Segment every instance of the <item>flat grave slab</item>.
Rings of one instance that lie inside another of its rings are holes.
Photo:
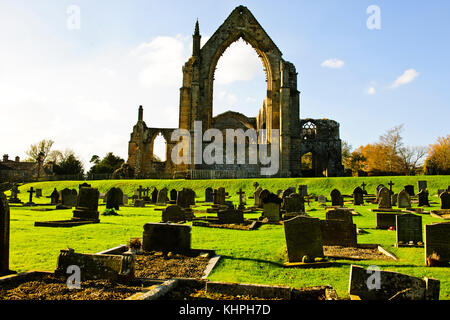
[[[42,227],[63,228],[67,228],[85,225],[92,224],[96,224],[100,223],[96,221],[82,220],[61,220],[59,221],[36,221],[34,225],[36,227]]]
[[[328,246],[324,246],[324,253],[326,257],[341,260],[353,260],[357,261],[364,260],[398,260],[397,257],[380,246],[375,244],[359,244],[356,248],[354,247]]]

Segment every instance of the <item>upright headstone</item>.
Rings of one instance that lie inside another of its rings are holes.
[[[288,260],[290,262],[312,262],[316,258],[320,258],[324,256],[323,251],[322,233],[319,219],[306,216],[298,216],[284,222],[284,228],[287,248]]]
[[[244,222],[244,218],[243,213],[241,210],[237,210],[233,208],[228,208],[223,210],[219,210],[217,216],[218,216],[219,224],[240,224]]]
[[[129,201],[128,195],[124,194],[123,195],[123,202],[122,200],[123,204],[124,205],[128,205]]]
[[[443,192],[440,196],[441,205],[441,209],[443,210],[450,209],[450,193],[448,192]]]
[[[282,194],[282,197],[283,199],[288,197],[292,194],[296,192],[296,191],[295,187],[290,187],[286,189],[285,189]]]
[[[36,204],[33,203],[33,195],[35,192],[34,188],[33,187],[29,187],[31,188],[27,191],[29,194],[29,199],[28,203],[25,204],[31,206]]]
[[[411,208],[411,200],[409,195],[406,190],[402,190],[398,195],[397,200],[398,204],[397,204],[399,208]]]
[[[422,181],[418,181],[418,192],[422,192],[420,191],[425,190],[427,189],[427,181],[421,180]]]
[[[450,223],[444,223],[436,223],[429,225],[425,225],[425,262],[434,253],[440,257],[440,261],[443,265],[447,265],[450,261]]]
[[[177,190],[173,189],[170,192],[170,199],[171,201],[175,201],[176,203],[178,194]]]
[[[263,191],[261,187],[259,187],[255,190],[254,195],[254,206],[259,208],[260,206],[261,208],[261,204],[260,195],[262,191]]]
[[[349,210],[345,210],[337,208],[337,209],[330,210],[326,212],[326,220],[337,220],[346,222],[350,224],[353,224],[353,218],[352,214]]]
[[[264,198],[263,203],[263,216],[267,218],[268,218],[269,222],[277,223],[280,221],[281,215],[281,206],[282,200],[276,195],[272,193],[268,193],[270,194]]]
[[[423,242],[422,229],[422,217],[412,214],[405,214],[401,215],[396,215],[396,234],[397,246],[402,245],[409,245],[407,244],[417,245]]]
[[[398,195],[399,194],[395,193],[391,195],[391,206],[397,206]]]
[[[299,185],[298,189],[298,193],[303,197],[307,197],[308,195],[307,185]]]
[[[165,223],[170,222],[175,223],[184,221],[191,220],[192,217],[187,215],[184,209],[178,205],[170,205],[162,211],[162,221]]]
[[[86,187],[84,188],[89,188],[93,187],[89,184],[85,182],[84,183],[79,185],[79,192],[81,189],[82,188]]]
[[[425,206],[429,207],[430,206],[429,199],[429,193],[427,189],[423,189],[417,194],[418,196],[418,202],[419,200],[418,206],[421,207]]]
[[[415,196],[414,187],[413,185],[406,185],[404,188],[405,191],[411,196]]]
[[[266,198],[270,195],[271,195],[271,192],[269,190],[265,189],[262,191],[261,192],[259,196],[260,202],[260,208],[263,208],[265,201]]]
[[[10,203],[21,203],[20,198],[19,200],[18,195],[20,192],[18,186],[18,184],[14,183],[11,190],[11,195],[8,201]]]
[[[210,187],[209,187],[205,189],[205,202],[210,203],[212,203],[214,201],[213,196],[213,189]]]
[[[241,210],[245,209],[245,203],[246,205],[245,196],[245,192],[242,191],[242,187],[241,189],[240,187],[239,192],[237,192],[239,202],[238,209]]]
[[[9,258],[10,236],[10,211],[8,203],[6,197],[3,192],[0,192],[0,276],[2,276],[11,273],[9,269]]]
[[[353,191],[353,201],[354,205],[363,205],[364,203],[364,194],[363,190],[359,187],[356,187]]]
[[[302,214],[305,212],[305,208],[304,199],[300,194],[294,193],[290,195],[290,196],[283,199],[284,204],[284,208],[287,214],[288,213]]]
[[[381,184],[377,186],[376,189],[376,199],[377,203],[379,199],[379,193],[382,188],[384,188],[386,187],[382,184]]]
[[[396,224],[396,216],[400,214],[393,213],[389,213],[377,212],[376,217],[377,225],[377,229],[384,229],[395,228]]]
[[[332,202],[332,206],[336,206],[343,207],[343,198],[340,191],[336,189],[333,189],[330,194]]]
[[[390,191],[385,187],[384,187],[379,191],[378,196],[378,208],[381,209],[391,209],[392,207],[391,202],[391,198]]]
[[[105,197],[106,199],[106,209],[112,209],[119,210],[121,205],[123,204],[123,193],[121,189],[119,188],[113,187],[107,192]]]
[[[56,188],[54,188],[54,189],[50,196],[51,200],[51,204],[53,205],[57,205],[59,201],[60,197],[60,195]]]
[[[183,188],[182,190],[178,192],[177,203],[177,205],[183,208],[190,208],[190,206],[195,204],[195,199],[193,193],[194,192],[190,189]]]
[[[143,199],[143,195],[144,189],[143,190],[142,186],[138,186],[140,187],[136,190],[137,199]]]
[[[166,205],[169,200],[168,199],[168,189],[166,188],[162,188],[158,193],[158,195],[156,203],[160,205]]]
[[[83,220],[91,220],[97,222],[99,222],[98,202],[99,198],[99,193],[98,189],[92,188],[84,187],[80,189],[79,197],[78,196],[76,209],[73,212],[73,218]]]
[[[217,189],[213,192],[214,204],[217,205],[224,205],[225,203],[225,199],[226,195],[225,188],[221,188],[223,187]]]
[[[61,203],[63,207],[69,208],[76,207],[77,203],[77,197],[78,195],[76,190],[74,189],[70,189],[66,188],[62,190],[60,194],[61,198]]]
[[[158,192],[159,193],[157,188],[156,187],[152,190],[151,195],[151,202],[153,203],[157,203],[158,196]]]
[[[368,193],[366,189],[364,188],[368,185],[367,184],[366,185],[364,181],[361,185],[364,195],[367,195]]]
[[[322,236],[323,245],[328,246],[356,247],[357,247],[357,234],[356,225],[347,221],[339,220],[321,220],[320,223],[321,224]]]
[[[325,205],[327,201],[327,198],[325,196],[321,195],[319,197],[318,195],[318,200],[317,200],[320,204]]]
[[[183,252],[190,251],[191,247],[191,226],[186,225],[174,224],[148,223],[144,225],[143,242],[143,250],[149,252],[153,251],[172,252]]]

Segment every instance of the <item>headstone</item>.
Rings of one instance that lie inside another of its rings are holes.
[[[375,270],[367,270],[360,266],[351,265],[349,294],[357,296],[362,300],[388,300],[402,292],[398,299],[409,300],[439,300],[440,283],[439,280],[428,278],[422,279],[395,272],[376,270],[379,277],[378,284],[381,286],[377,288],[367,285],[373,283],[374,275]]]
[[[356,187],[353,191],[353,201],[354,205],[363,205],[364,203],[364,194],[363,190],[359,187]]]
[[[284,204],[284,208],[287,214],[288,213],[296,213],[301,214],[305,212],[304,198],[300,194],[294,193],[290,195],[290,196],[283,199]]]
[[[255,190],[258,189],[259,185],[259,183],[257,182],[255,182],[254,181],[253,186]]]
[[[173,252],[183,252],[190,251],[191,247],[191,226],[186,225],[174,224],[148,223],[144,225],[143,242],[143,250],[148,252],[152,251]]]
[[[335,189],[333,190],[332,190],[330,194],[332,203],[332,206],[336,206],[343,207],[343,198],[339,190]]]
[[[429,199],[429,193],[427,189],[423,189],[417,194],[418,196],[418,201],[419,201],[418,205],[419,207],[428,206],[428,207],[430,206]]]
[[[438,189],[437,194],[437,195],[439,198],[441,194],[447,191],[448,190],[442,189]]]
[[[177,198],[178,194],[177,190],[173,189],[170,192],[170,200],[173,201],[177,201]]]
[[[422,181],[418,181],[418,192],[422,192],[420,191],[425,190],[427,189],[427,181],[420,180]]]
[[[90,220],[98,222],[99,220],[98,203],[99,197],[99,193],[98,189],[84,187],[80,189],[79,196],[78,196],[76,209],[73,212],[73,218],[83,220]]]
[[[327,198],[325,196],[321,195],[319,196],[318,197],[318,202],[321,204],[326,204],[327,200]]]
[[[121,189],[113,187],[107,193],[105,197],[106,199],[106,209],[112,209],[119,210],[121,205],[123,204],[123,193]]]
[[[364,181],[361,185],[364,195],[367,195],[368,193],[366,189],[364,188],[368,185],[367,184],[366,185]]]
[[[393,187],[395,184],[391,181],[388,183],[389,187],[390,194],[391,196],[394,192],[393,191]]]
[[[384,213],[378,212],[376,215],[377,225],[377,229],[388,229],[392,227],[395,228],[396,224],[396,216],[399,214],[391,213]]]
[[[50,196],[51,200],[51,204],[54,205],[58,204],[60,197],[60,195],[56,188],[54,188],[54,189]]]
[[[219,210],[217,215],[219,220],[219,224],[240,224],[244,222],[244,218],[243,213],[241,210],[236,210],[233,208],[229,208],[225,210]]]
[[[398,193],[397,195],[397,193],[393,193],[395,194],[391,195],[391,206],[397,206]]]
[[[205,202],[212,203],[214,201],[213,196],[213,189],[210,187],[209,187],[205,189]]]
[[[396,216],[396,221],[397,245],[409,244],[411,243],[415,245],[423,242],[422,229],[422,217],[412,214],[405,214]]]
[[[321,220],[320,223],[321,224],[322,236],[323,245],[330,246],[355,247],[357,247],[357,230],[356,225],[347,221],[337,220]]]
[[[414,190],[414,186],[412,185],[406,185],[404,188],[404,189],[410,196],[414,196],[415,194]]]
[[[142,186],[138,186],[140,187],[135,191],[136,196],[137,194],[137,199],[143,199],[143,195],[144,189],[143,190]]]
[[[384,187],[379,191],[378,196],[378,208],[381,209],[391,209],[392,207],[391,202],[391,198],[390,191],[385,187]]]
[[[10,273],[9,266],[9,258],[10,236],[10,209],[6,197],[3,192],[0,192],[0,276],[2,276]]]
[[[337,208],[336,209],[330,210],[326,212],[326,220],[337,220],[346,222],[350,224],[353,224],[353,218],[352,213],[348,210],[344,210]]]
[[[406,190],[402,190],[398,195],[397,202],[398,202],[397,206],[400,208],[411,208],[411,200],[409,195]]]
[[[190,205],[194,205],[195,203],[195,195],[193,192],[193,190],[184,188],[182,190],[178,192],[177,205],[183,208],[190,208]]]
[[[169,200],[168,199],[168,189],[166,188],[162,188],[158,193],[158,195],[156,203],[159,205],[166,205]]]
[[[31,188],[27,191],[29,194],[29,200],[27,204],[25,205],[36,205],[33,202],[33,193],[35,193],[35,191],[33,187],[29,187]]]
[[[18,198],[18,194],[20,193],[17,183],[13,184],[11,191],[11,195],[8,201],[10,203],[21,203],[20,199]]]
[[[242,187],[241,189],[240,187],[239,192],[237,192],[237,195],[240,197],[238,198],[239,202],[238,209],[241,210],[245,209],[246,200],[245,197],[245,192],[242,191]]]
[[[61,198],[61,203],[65,208],[69,208],[76,207],[77,203],[77,197],[78,195],[76,190],[74,189],[71,190],[71,189],[66,188],[62,190],[60,194]]]
[[[429,257],[434,253],[440,257],[440,262],[447,265],[450,261],[450,223],[447,223],[436,223],[429,225],[425,225],[425,261]]]
[[[151,202],[153,203],[157,203],[158,197],[158,193],[159,193],[157,188],[155,187],[152,192],[151,195]]]
[[[170,222],[175,223],[190,220],[191,217],[187,217],[184,210],[181,206],[177,205],[170,205],[162,211],[162,221],[165,223]]]
[[[298,189],[298,193],[303,197],[307,197],[308,196],[307,185],[299,185]]]
[[[124,194],[123,195],[123,202],[122,200],[123,204],[124,205],[128,205],[129,201],[128,195]]]
[[[263,216],[267,218],[268,218],[269,222],[277,223],[280,221],[281,215],[281,205],[282,201],[278,196],[274,194],[269,192],[269,194],[262,200],[263,202]]]
[[[377,186],[376,189],[376,199],[377,203],[379,199],[378,196],[379,198],[379,193],[382,188],[384,188],[386,187],[382,184],[381,184]]]
[[[150,188],[148,187],[144,189],[143,196],[143,200],[147,203],[151,203],[152,201],[152,199],[150,195]]]
[[[71,249],[64,249],[59,253],[57,268],[54,275],[68,277],[67,271],[68,267],[74,265],[79,266],[81,273],[80,273],[82,281],[91,280],[98,280],[105,279],[114,281],[121,280],[130,280],[134,279],[135,261],[131,254],[112,255],[102,254],[86,254],[76,253]]]
[[[214,204],[219,205],[224,205],[225,203],[225,199],[226,195],[225,192],[225,188],[221,188],[223,187],[217,189],[213,192],[213,196]]]
[[[91,185],[85,182],[84,183],[79,185],[79,190],[80,192],[81,188],[87,187],[85,188],[91,188]]]
[[[265,200],[268,196],[272,194],[269,190],[265,189],[262,191],[261,192],[259,196],[260,200],[260,208],[263,208],[263,206],[265,202]]]
[[[145,203],[144,199],[135,199],[134,202],[134,207],[145,207]]]
[[[442,210],[450,209],[450,194],[449,192],[445,192],[440,195],[441,207]]]
[[[287,189],[283,191],[282,196],[283,199],[288,197],[292,194],[296,192],[296,191],[295,187],[291,187],[287,188]]]
[[[304,257],[308,257],[311,262],[316,258],[324,256],[323,252],[322,235],[320,220],[316,218],[312,218],[307,216],[298,216],[284,222],[284,228],[287,248],[288,260],[290,262],[300,262],[304,261]]]
[[[260,206],[261,208],[261,202],[260,195],[262,191],[263,191],[261,187],[259,187],[255,190],[254,195],[254,206],[259,208]]]
[[[36,189],[36,198],[38,198],[42,197],[42,189]]]

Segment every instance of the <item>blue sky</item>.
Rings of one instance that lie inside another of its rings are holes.
[[[179,92],[181,84],[181,68],[191,53],[191,38],[196,18],[200,23],[200,30],[205,41],[217,29],[235,7],[242,4],[248,7],[283,53],[283,58],[294,63],[298,72],[298,86],[301,93],[300,117],[333,119],[341,123],[341,137],[355,147],[376,141],[386,130],[403,123],[405,143],[411,145],[427,145],[436,141],[437,137],[449,134],[450,102],[449,78],[450,62],[449,55],[450,1],[367,1],[363,0],[277,1],[256,0],[252,1],[106,1],[16,0],[0,2],[0,108],[3,114],[0,132],[3,137],[0,152],[23,157],[30,144],[47,137],[55,140],[55,149],[72,148],[87,165],[92,154],[105,155],[109,150],[127,159],[127,145],[132,128],[136,121],[138,104],[145,105],[144,119],[149,127],[177,127]],[[217,114],[230,109],[254,117],[261,106],[265,93],[264,71],[252,48],[238,42],[230,48],[219,62],[216,78],[213,113]],[[371,4],[381,8],[381,30],[369,30],[365,24],[369,16],[365,11]],[[80,30],[67,29],[68,9],[73,4],[80,8]],[[340,61],[340,67],[331,69],[325,61]],[[400,78],[400,85],[392,86]]]

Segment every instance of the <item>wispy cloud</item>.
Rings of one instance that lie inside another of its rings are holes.
[[[408,69],[400,76],[399,76],[391,86],[391,88],[396,88],[403,85],[410,83],[416,79],[419,75],[419,73],[414,69]]]
[[[343,67],[345,63],[341,60],[337,58],[334,58],[326,60],[320,65],[323,67],[335,69],[338,69]]]

